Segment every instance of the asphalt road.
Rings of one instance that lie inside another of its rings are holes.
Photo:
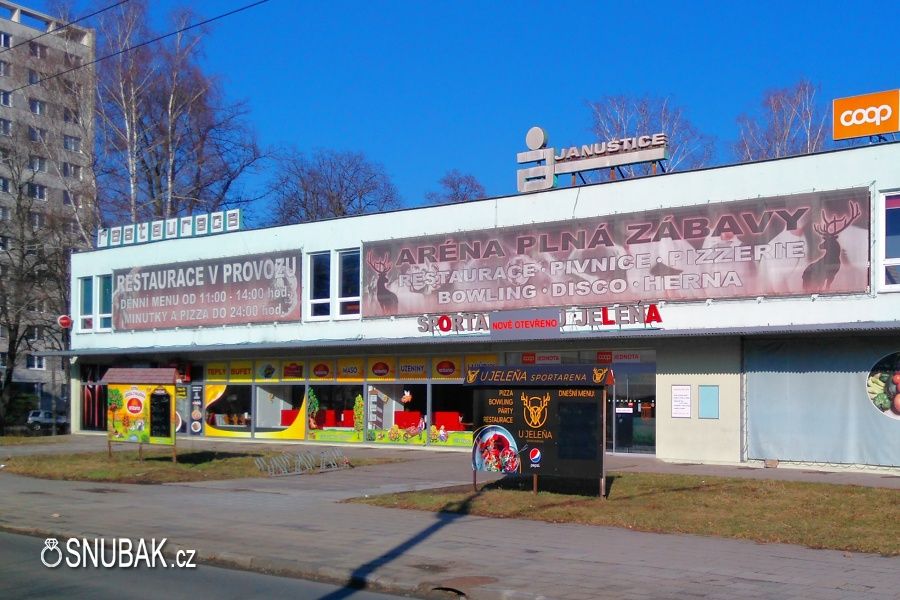
[[[292,598],[330,600],[388,600],[402,597],[379,594],[297,579],[286,578],[201,565],[196,568],[101,568],[69,568],[64,564],[52,569],[44,566],[40,558],[44,545],[44,539],[0,532],[0,598],[9,599],[65,598],[69,600],[88,599],[116,599],[207,598],[245,600],[253,598]]]

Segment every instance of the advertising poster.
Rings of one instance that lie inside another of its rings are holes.
[[[477,471],[590,478],[600,478],[603,471],[603,387],[613,383],[612,373],[609,369],[576,365],[564,366],[504,367],[487,367],[466,371],[466,384],[480,388],[475,391],[475,427],[472,449],[472,467]]]
[[[691,418],[692,394],[690,385],[671,385],[672,418]]]
[[[203,431],[203,385],[192,385],[190,389],[191,393],[190,400],[190,431],[191,435],[202,435]]]
[[[870,203],[868,187],[604,216],[587,219],[364,243],[363,314],[364,318],[563,306],[605,305],[642,302],[866,292],[868,282]]]
[[[299,250],[132,268],[113,271],[113,328],[119,330],[145,330],[255,323],[296,322],[301,321],[301,278]]]
[[[126,442],[148,444],[171,445],[175,443],[176,414],[175,409],[175,386],[169,385],[109,384],[108,389],[108,439],[112,442]]]

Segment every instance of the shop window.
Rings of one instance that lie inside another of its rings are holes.
[[[94,321],[93,316],[93,277],[79,278],[80,293],[79,291],[80,301],[79,307],[80,309],[80,330],[92,330]]]
[[[254,415],[256,432],[271,432],[284,430],[292,425],[298,419],[305,418],[301,413],[303,403],[304,385],[267,385],[257,387],[256,396],[256,405]]]
[[[330,295],[331,284],[330,253],[310,254],[310,308],[309,315],[314,318],[317,317],[327,317],[331,314],[330,310],[331,294]]]
[[[885,197],[885,228],[884,243],[883,288],[887,291],[900,291],[900,195]]]
[[[214,400],[207,406],[206,419],[207,425],[226,431],[250,431],[252,427],[252,398],[253,386],[247,385],[227,385],[219,397]]]
[[[339,315],[360,315],[360,251],[358,249],[338,252],[339,262],[338,289]]]

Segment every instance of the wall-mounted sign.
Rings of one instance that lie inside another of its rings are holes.
[[[193,215],[109,228],[99,228],[97,232],[96,245],[98,249],[121,245],[128,245],[172,239],[202,236],[214,233],[239,231],[243,225],[243,217],[241,209],[232,209],[227,211],[205,214]],[[113,240],[113,231],[117,232]]]
[[[546,132],[541,127],[532,127],[526,135],[526,141],[529,151],[517,153],[517,162],[521,164],[534,163],[544,163],[540,165],[517,170],[517,188],[519,192],[527,192],[551,189],[555,183],[555,176],[562,174],[575,173],[618,166],[662,160],[667,158],[667,136],[662,133],[617,139],[561,149],[558,153],[553,149],[545,147],[548,141]]]
[[[869,232],[870,198],[868,187],[595,217],[587,219],[364,243],[364,254],[380,257],[379,262],[365,261],[363,276],[363,317],[446,315],[453,326],[453,314],[468,315],[487,311],[559,306],[621,305],[659,301],[866,292],[869,280]],[[425,319],[426,331],[430,324],[430,316]]]
[[[690,385],[671,385],[671,409],[673,418],[691,418],[691,411],[692,397]]]
[[[419,332],[436,334],[447,333],[459,333],[486,332],[490,331],[487,313],[455,313],[451,314],[420,315],[417,320]]]
[[[117,330],[144,330],[254,323],[295,322],[301,319],[301,278],[299,252],[290,251],[140,267],[113,271],[113,328]]]
[[[833,100],[833,139],[838,140],[869,136],[875,136],[900,131],[900,89],[837,99]]]
[[[490,335],[492,340],[545,339],[557,338],[560,334],[560,310],[554,308],[506,311],[495,311],[491,313],[490,324]]]

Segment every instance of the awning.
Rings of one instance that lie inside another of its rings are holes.
[[[433,346],[453,347],[456,352],[468,345],[504,345],[538,342],[544,344],[607,340],[657,339],[736,336],[742,337],[854,333],[886,334],[900,332],[900,321],[821,323],[715,328],[681,329],[661,329],[655,328],[610,330],[606,329],[562,333],[559,338],[525,338],[511,342],[492,340],[489,335],[475,334],[452,334],[397,338],[353,338],[334,340],[302,340],[298,341],[205,345],[154,346],[126,348],[90,348],[39,352],[35,354],[46,356],[94,356],[175,354],[184,355],[199,353],[275,352],[305,350],[344,350],[414,346],[424,347]]]

